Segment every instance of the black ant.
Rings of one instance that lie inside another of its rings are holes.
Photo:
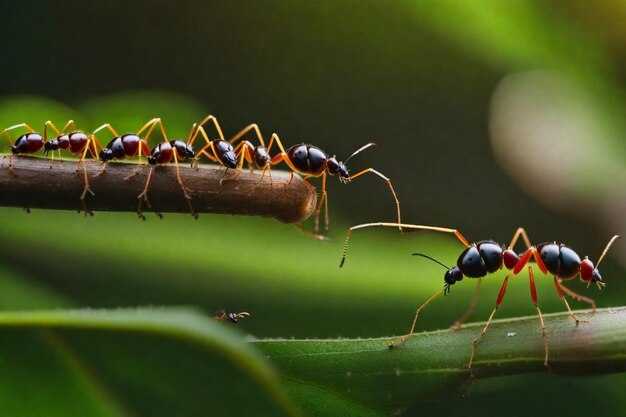
[[[243,140],[240,144],[235,147],[235,154],[240,150],[239,163],[240,170],[245,159],[251,169],[255,166],[262,170],[261,178],[256,183],[261,182],[267,170],[270,180],[270,185],[272,184],[272,180],[270,166],[270,158],[258,125],[253,123],[244,128],[230,139],[229,143],[233,145],[250,131],[254,130],[260,145],[255,145],[251,142],[247,140]]]
[[[179,161],[190,160],[193,167],[196,163],[196,154],[194,149],[190,142],[195,126],[190,131],[187,142],[177,139],[168,141],[164,128],[161,124],[164,141],[153,148],[148,158],[148,162],[151,166],[143,191],[139,196],[138,215],[141,219],[146,220],[142,213],[142,204],[144,200],[149,207],[151,207],[147,194],[152,174],[155,165],[161,165],[169,163],[173,159],[175,164],[177,181],[181,188],[188,204],[191,213],[197,220],[198,216],[191,203],[191,198],[187,193],[187,189],[180,176],[179,165]],[[162,218],[161,213],[155,213]]]
[[[54,139],[45,140],[44,149],[44,156],[50,153],[54,161],[54,151],[59,152],[59,159],[61,150],[69,150],[73,155],[81,154],[76,170],[77,174],[81,162],[83,166],[84,188],[80,198],[82,209],[86,215],[94,215],[91,211],[87,209],[85,202],[85,198],[88,191],[93,197],[94,192],[90,189],[88,179],[86,164],[86,155],[88,151],[95,160],[98,154],[95,142],[93,138],[80,131],[77,131],[73,120],[69,120],[61,131],[57,128],[52,121],[46,121],[44,128],[44,141],[47,137],[47,128],[49,127],[53,129],[58,136]],[[71,127],[70,133],[65,132]]]
[[[250,317],[250,313],[246,312],[240,312],[236,313],[228,312],[225,310],[221,309],[211,314],[212,318],[217,321],[223,321],[225,320],[235,324],[239,323],[237,319]]]
[[[427,230],[454,234],[466,248],[459,256],[455,267],[451,268],[425,254],[412,254],[430,259],[446,268],[443,288],[426,300],[417,310],[409,333],[392,342],[388,347],[392,348],[404,342],[413,335],[416,323],[421,310],[438,296],[449,294],[451,286],[465,277],[478,279],[471,306],[462,318],[452,326],[455,331],[473,312],[482,278],[503,268],[513,271],[506,276],[499,292],[494,309],[481,332],[473,341],[468,367],[473,377],[472,365],[478,341],[484,336],[492,320],[504,297],[509,279],[520,273],[532,256],[541,272],[554,276],[554,283],[558,296],[563,300],[570,316],[577,324],[581,321],[572,311],[563,293],[565,293],[575,299],[589,303],[595,313],[595,301],[563,286],[563,281],[568,281],[579,275],[582,282],[588,285],[594,283],[600,288],[604,286],[598,267],[614,242],[620,236],[614,235],[607,244],[595,266],[593,262],[586,257],[582,260],[576,252],[563,244],[548,242],[533,246],[523,228],[518,228],[508,246],[489,240],[485,240],[470,244],[466,238],[455,229],[408,224],[386,223],[380,222],[357,225],[350,228],[347,235],[340,267],[345,263],[349,239],[353,230],[371,227],[399,227],[417,230]],[[544,364],[549,370],[548,359],[548,349],[544,321],[538,305],[533,270],[529,264],[529,274],[531,298],[539,316],[544,344]],[[517,254],[513,249],[521,235],[527,248],[522,254]]]
[[[200,133],[206,142],[206,145],[197,152],[197,156],[203,155],[213,161],[226,167],[226,169],[234,169],[238,167],[238,158],[237,153],[231,144],[225,140],[222,130],[216,118],[212,115],[208,115],[201,121],[193,125],[192,130],[196,129],[187,143],[192,146]],[[212,122],[220,139],[210,140],[203,126],[209,122]]]
[[[328,199],[326,189],[326,175],[337,175],[340,181],[345,184],[367,173],[373,173],[386,181],[391,191],[397,207],[398,224],[401,224],[400,204],[390,179],[372,168],[367,168],[351,176],[346,164],[353,157],[364,150],[375,145],[374,143],[369,143],[356,150],[343,162],[338,161],[335,156],[331,157],[318,147],[308,144],[301,144],[295,145],[286,150],[277,134],[271,136],[267,149],[263,147],[263,142],[257,127],[256,131],[261,143],[260,150],[265,154],[265,158],[269,158],[271,148],[275,141],[281,152],[271,158],[263,167],[263,173],[270,170],[270,166],[284,161],[291,170],[291,180],[295,172],[302,175],[304,180],[308,183],[307,179],[313,177],[322,177],[322,195],[316,208],[315,226],[315,237],[319,229],[319,219],[322,206],[324,206],[325,218],[325,230],[329,229]],[[246,129],[252,129],[257,125],[251,125]]]
[[[9,166],[8,164],[9,171],[13,172],[12,165],[12,159],[13,155],[28,154],[36,153],[44,147],[44,138],[26,123],[19,123],[21,124],[14,125],[4,129],[0,134],[5,134],[9,142],[11,150],[11,155],[9,155]],[[24,128],[28,130],[28,133],[23,134],[17,138],[15,142],[12,141],[9,132],[10,131],[18,128]]]

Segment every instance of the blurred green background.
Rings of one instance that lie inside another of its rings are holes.
[[[353,172],[371,166],[393,179],[406,222],[459,228],[470,241],[490,238],[507,243],[518,226],[524,226],[534,242],[559,240],[595,261],[611,235],[624,232],[626,171],[624,72],[626,7],[622,3],[453,1],[431,2],[324,1],[292,2],[115,1],[0,2],[1,44],[5,62],[0,69],[0,127],[25,121],[36,127],[51,118],[59,126],[72,117],[87,131],[109,121],[120,131],[136,129],[151,117],[162,117],[169,135],[184,138],[191,124],[209,113],[217,116],[227,137],[255,121],[265,136],[277,131],[286,145],[309,142],[342,159],[368,141],[379,144],[350,161]],[[221,308],[250,311],[254,316],[238,326],[256,337],[350,337],[405,333],[417,305],[440,288],[444,269],[409,254],[420,250],[451,265],[463,248],[453,238],[423,233],[399,238],[394,230],[356,231],[345,268],[338,268],[345,229],[355,223],[394,220],[394,206],[386,185],[373,175],[344,186],[330,177],[331,243],[314,242],[288,225],[265,219],[204,215],[199,220],[172,214],[142,222],[132,213],[98,213],[91,219],[75,213],[1,209],[0,306],[6,309],[32,309],[68,306],[108,307],[150,305],[195,305],[211,311]],[[611,415],[624,415],[617,394],[612,398],[611,387],[624,387],[624,377],[557,380],[547,374],[495,383],[478,381],[469,397],[450,402],[451,412],[496,413],[506,407],[508,395],[532,384],[553,393],[537,400],[545,408],[557,407],[555,399],[571,398],[557,409],[579,415],[588,414],[571,392],[583,388],[591,398],[603,394],[603,404],[593,404]],[[624,305],[626,245],[619,241],[601,267],[607,287],[602,293],[573,281],[571,288],[594,297],[600,307]],[[445,299],[430,305],[417,325],[419,330],[445,328],[464,312],[474,287],[464,281]],[[534,314],[525,276],[512,281],[498,317]],[[475,319],[487,319],[503,277],[498,273],[485,281]],[[549,278],[538,278],[539,304],[546,313],[564,310]],[[408,411],[417,414],[442,412],[440,402]],[[480,407],[485,399],[496,405],[489,411]]]

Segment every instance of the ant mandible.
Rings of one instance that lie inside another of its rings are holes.
[[[399,227],[416,230],[427,230],[453,234],[466,247],[457,260],[456,266],[451,268],[429,256],[418,253],[412,254],[427,258],[447,268],[444,278],[444,287],[425,301],[417,310],[409,333],[392,342],[388,347],[391,349],[404,342],[413,335],[417,320],[422,309],[439,296],[448,294],[452,285],[466,277],[471,278],[479,278],[470,307],[460,320],[452,326],[456,331],[472,313],[477,299],[478,291],[482,278],[504,267],[511,271],[504,279],[493,310],[480,334],[473,340],[468,368],[473,378],[472,365],[478,341],[484,336],[505,295],[509,279],[519,273],[532,257],[540,270],[544,273],[553,275],[555,288],[559,297],[563,300],[570,316],[577,325],[581,321],[572,311],[563,293],[565,293],[575,299],[589,303],[595,313],[595,301],[563,286],[563,281],[568,281],[580,275],[581,281],[588,284],[594,283],[600,288],[605,285],[598,269],[608,250],[619,236],[615,235],[609,240],[596,264],[586,257],[582,260],[576,252],[563,244],[548,242],[533,246],[523,228],[518,228],[508,246],[489,240],[484,240],[470,244],[466,238],[455,229],[419,225],[378,222],[363,224],[351,227],[348,231],[345,243],[340,268],[345,263],[350,235],[355,230],[370,227]],[[544,344],[544,364],[549,370],[548,359],[549,355],[543,317],[538,305],[537,296],[532,266],[528,265],[531,298],[539,316]],[[517,254],[513,249],[521,236],[527,248],[523,253]]]
[[[180,175],[179,166],[179,161],[191,160],[192,168],[196,163],[196,156],[195,151],[191,143],[191,138],[195,125],[190,131],[187,142],[185,142],[179,139],[175,139],[168,141],[163,125],[161,124],[164,141],[153,148],[148,158],[148,162],[151,166],[143,191],[138,197],[138,216],[145,221],[145,217],[142,213],[142,203],[145,201],[149,208],[151,205],[147,195],[153,171],[155,165],[163,165],[169,163],[173,159],[175,164],[177,181],[182,190],[192,216],[197,219],[198,215],[195,211],[191,203],[191,197],[187,194],[187,189]],[[162,218],[161,212],[155,213]]]
[[[346,164],[353,157],[364,150],[375,145],[374,143],[369,143],[356,150],[343,162],[338,161],[335,156],[331,157],[318,147],[308,144],[301,144],[295,145],[286,150],[277,134],[271,136],[266,152],[268,156],[275,141],[281,152],[270,159],[269,163],[263,167],[263,172],[270,169],[270,165],[275,165],[281,162],[285,162],[291,170],[291,180],[294,172],[303,176],[304,181],[312,177],[322,177],[322,195],[316,208],[315,227],[316,237],[319,229],[319,219],[322,206],[324,207],[325,219],[325,230],[329,229],[328,199],[326,189],[326,175],[337,175],[340,181],[345,184],[367,173],[372,173],[385,180],[389,187],[396,204],[397,209],[398,225],[401,225],[401,219],[400,204],[390,179],[373,168],[367,168],[351,176]]]

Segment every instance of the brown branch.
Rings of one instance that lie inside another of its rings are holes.
[[[316,190],[295,174],[291,183],[289,172],[272,171],[272,186],[267,175],[257,184],[261,172],[244,170],[237,175],[237,171],[211,166],[201,166],[196,170],[184,165],[180,167],[181,177],[188,189],[194,209],[199,213],[215,213],[249,215],[272,217],[287,223],[301,222],[310,216],[314,210],[316,201]],[[77,209],[81,208],[79,198],[84,186],[82,163],[77,173],[77,160],[53,161],[42,158],[15,155],[12,159],[12,170],[8,169],[9,157],[5,157],[0,168],[0,206],[51,209]],[[96,196],[88,194],[85,201],[88,209],[96,211],[136,211],[138,206],[138,196],[143,190],[150,168],[145,165],[137,175],[127,180],[123,179],[135,172],[137,165],[128,163],[109,163],[105,173],[98,177],[103,165],[99,162],[90,160],[86,163],[90,186]],[[176,178],[175,166],[155,166],[148,195],[153,209],[162,212],[188,213],[189,209],[185,198]],[[144,205],[144,211],[150,212],[149,208]]]

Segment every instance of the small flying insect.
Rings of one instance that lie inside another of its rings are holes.
[[[238,323],[238,319],[250,317],[250,313],[246,312],[237,312],[239,313],[227,312],[225,309],[221,309],[211,314],[211,315],[214,320],[221,321],[227,321],[236,324]]]

